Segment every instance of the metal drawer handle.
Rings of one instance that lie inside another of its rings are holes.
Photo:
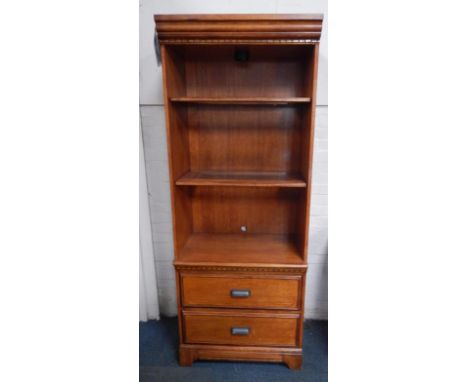
[[[233,289],[230,293],[232,298],[245,298],[250,297],[251,292],[250,291],[249,289],[242,290]]]
[[[246,336],[249,335],[250,331],[250,328],[248,327],[234,327],[232,328],[231,329],[231,334],[234,335]]]

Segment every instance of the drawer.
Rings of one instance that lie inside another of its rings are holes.
[[[301,308],[301,295],[302,279],[300,275],[294,276],[244,276],[238,275],[228,276],[181,274],[181,288],[182,304],[187,307],[222,307],[276,309],[296,310]]]
[[[299,314],[259,314],[242,312],[238,313],[218,312],[186,312],[184,314],[184,319],[185,339],[186,343],[195,344],[241,345],[260,346],[297,346],[298,331],[300,323]]]

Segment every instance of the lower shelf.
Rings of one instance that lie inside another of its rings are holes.
[[[252,234],[213,234],[195,233],[190,236],[174,264],[217,265],[239,265],[248,264],[292,266],[306,266],[298,250],[295,237],[286,235]]]

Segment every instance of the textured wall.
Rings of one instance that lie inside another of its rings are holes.
[[[168,315],[176,315],[177,311],[174,270],[172,264],[173,254],[172,231],[170,197],[164,110],[163,106],[140,106],[141,117],[151,216],[159,297],[161,314]],[[313,172],[313,179],[309,241],[309,268],[307,276],[306,299],[305,313],[307,318],[327,319],[327,243],[328,239],[327,186],[327,107],[319,106],[317,110]]]

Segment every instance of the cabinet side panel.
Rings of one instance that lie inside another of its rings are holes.
[[[187,129],[187,114],[185,108],[179,108],[171,104],[169,98],[173,95],[178,95],[185,94],[185,75],[183,62],[183,58],[174,50],[168,50],[165,46],[161,46],[161,50],[163,66],[164,94],[169,162],[170,181],[172,201],[173,229],[175,258],[192,232],[192,212],[190,190],[181,189],[175,186],[175,181],[181,176],[190,170],[189,141]]]
[[[307,112],[303,116],[303,129],[302,133],[303,139],[301,149],[302,158],[301,165],[301,174],[307,183],[307,187],[301,194],[299,211],[302,211],[298,216],[299,247],[305,260],[307,260],[310,205],[311,192],[312,186],[312,166],[313,154],[314,132],[315,121],[316,99],[317,78],[319,43],[310,48],[311,50],[304,63],[306,67],[305,71],[306,75],[304,83],[306,94],[311,97],[311,102]]]

